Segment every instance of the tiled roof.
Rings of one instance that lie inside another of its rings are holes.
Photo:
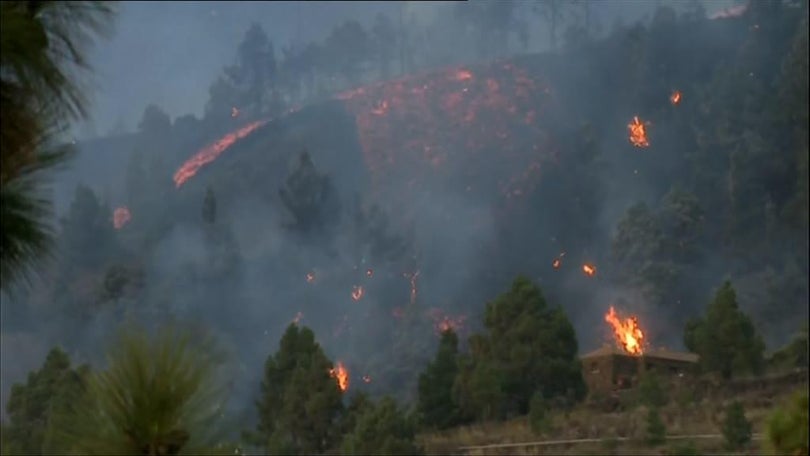
[[[696,363],[700,357],[694,353],[677,352],[662,348],[660,349],[652,349],[644,352],[643,356],[646,358],[654,358],[671,360]],[[631,356],[619,348],[614,345],[607,344],[593,351],[580,356],[581,359],[588,359],[614,355],[619,356]]]

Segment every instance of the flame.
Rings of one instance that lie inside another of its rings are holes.
[[[307,283],[313,283],[315,279],[315,273],[313,272],[308,272],[306,275],[306,279]]]
[[[341,361],[337,361],[333,368],[331,368],[329,372],[330,376],[336,379],[338,386],[342,392],[347,391],[349,386],[349,373]]]
[[[586,263],[587,264],[583,264],[582,269],[583,273],[588,276],[591,277],[595,275],[596,273],[596,269],[595,267],[591,265]]]
[[[638,324],[637,317],[632,316],[623,320],[617,315],[613,306],[611,306],[607,314],[605,314],[605,321],[611,325],[614,334],[618,345],[629,354],[636,355],[641,355],[643,351],[642,347],[644,339],[644,334]]]
[[[121,229],[125,225],[131,220],[131,214],[127,206],[122,206],[115,209],[113,213],[113,225],[116,230]]]
[[[466,320],[466,316],[462,315],[458,316],[451,316],[447,314],[440,309],[434,309],[429,310],[429,314],[433,321],[434,332],[439,335],[448,330],[453,330],[455,333],[462,329]]]
[[[232,107],[231,116],[233,118],[237,118],[240,113],[240,112],[236,107]]]
[[[299,311],[298,313],[297,311],[295,318],[293,319],[293,323],[297,325],[301,320],[303,317],[303,313]]]
[[[368,375],[363,375],[362,378],[363,382],[369,384],[367,383],[371,383],[372,380],[370,376]]]
[[[557,258],[553,260],[552,265],[554,269],[558,269],[560,268],[562,263],[562,259],[565,255],[565,252],[563,252],[559,254]]]
[[[215,142],[203,148],[188,160],[178,169],[174,175],[174,181],[177,189],[184,184],[188,179],[192,177],[204,166],[213,161],[222,153],[234,144],[238,140],[250,135],[254,131],[268,122],[267,120],[263,120],[250,123],[233,132],[227,134]]]
[[[670,95],[670,101],[672,105],[678,105],[682,99],[682,95],[680,91],[676,90]]]
[[[640,121],[638,116],[634,116],[632,122],[628,124],[629,138],[630,142],[636,147],[648,147],[649,145],[646,134],[646,128],[645,124]]]
[[[352,292],[351,291],[351,296],[354,301],[359,301],[364,295],[364,290],[362,286],[354,286]]]
[[[371,269],[367,269],[366,272],[366,276],[370,278],[373,277],[373,270]]]

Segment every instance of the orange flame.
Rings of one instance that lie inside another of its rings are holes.
[[[430,309],[429,314],[433,320],[434,332],[440,336],[443,332],[450,330],[457,332],[462,329],[466,320],[466,316],[463,315],[459,316],[451,316],[445,313],[440,309]]]
[[[173,178],[177,189],[184,184],[188,179],[192,177],[204,166],[213,161],[222,153],[234,144],[238,140],[247,136],[266,123],[268,121],[264,120],[251,123],[233,132],[227,134],[217,141],[203,148],[183,164],[175,173]]]
[[[351,296],[354,301],[359,301],[364,295],[364,290],[362,286],[354,286],[352,291]]]
[[[610,324],[614,333],[617,342],[620,347],[628,353],[637,356],[643,353],[642,345],[644,339],[644,335],[638,324],[638,319],[634,316],[621,320],[616,313],[612,305],[606,315],[604,320]]]
[[[306,275],[306,281],[309,283],[313,283],[315,279],[315,275],[314,272],[308,272]]]
[[[113,225],[116,230],[121,229],[125,225],[131,220],[131,214],[129,210],[126,206],[122,206],[115,209],[113,213]]]
[[[670,101],[672,105],[678,105],[682,99],[682,95],[680,91],[676,90],[670,95]]]
[[[583,273],[590,277],[594,276],[596,272],[596,268],[593,266],[586,263],[587,264],[583,264],[582,269]]]
[[[636,147],[648,147],[649,143],[646,134],[646,125],[640,121],[638,116],[634,116],[632,122],[628,124],[629,138],[630,142]]]
[[[337,361],[335,365],[329,372],[330,376],[336,379],[339,389],[343,392],[347,391],[349,386],[349,373],[341,361]]]
[[[555,260],[553,260],[552,265],[554,269],[558,269],[561,267],[562,259],[565,255],[565,252],[561,252]]]

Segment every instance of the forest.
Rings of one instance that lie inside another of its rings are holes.
[[[628,404],[589,390],[581,355],[607,343],[632,355],[669,348],[698,355],[693,381],[724,385],[803,372],[808,368],[808,1],[737,2],[721,14],[708,14],[701,2],[660,2],[650,18],[603,28],[591,13],[592,1],[478,1],[443,4],[431,22],[380,14],[368,25],[352,19],[335,27],[322,42],[277,47],[259,22],[247,28],[229,66],[209,85],[204,115],[169,116],[159,105],[147,106],[135,131],[65,144],[58,131],[85,115],[86,101],[61,64],[86,69],[78,30],[102,30],[114,17],[104,2],[2,2],[2,299],[3,389],[2,454],[430,454],[456,450],[431,448],[430,439],[453,430],[521,420],[536,437],[566,434],[556,419],[588,406],[624,413],[644,407],[644,447],[691,455],[692,449],[666,447],[666,408],[679,401],[667,378],[643,373]],[[807,393],[792,395],[754,423],[740,398],[725,400],[718,423],[726,450],[748,455],[760,433],[771,454],[807,454]],[[125,161],[115,172],[54,177],[56,191],[46,186],[50,168],[97,161],[104,155]],[[541,19],[551,49],[528,53],[529,16]],[[55,193],[70,195],[62,212],[48,204]]]

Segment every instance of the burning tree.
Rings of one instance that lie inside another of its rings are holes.
[[[337,444],[337,436],[333,424],[343,411],[341,388],[330,373],[335,369],[315,339],[314,333],[308,328],[290,324],[282,337],[278,352],[268,357],[265,363],[264,376],[261,385],[261,397],[257,403],[259,414],[259,425],[250,439],[263,446],[272,454],[320,454]]]

